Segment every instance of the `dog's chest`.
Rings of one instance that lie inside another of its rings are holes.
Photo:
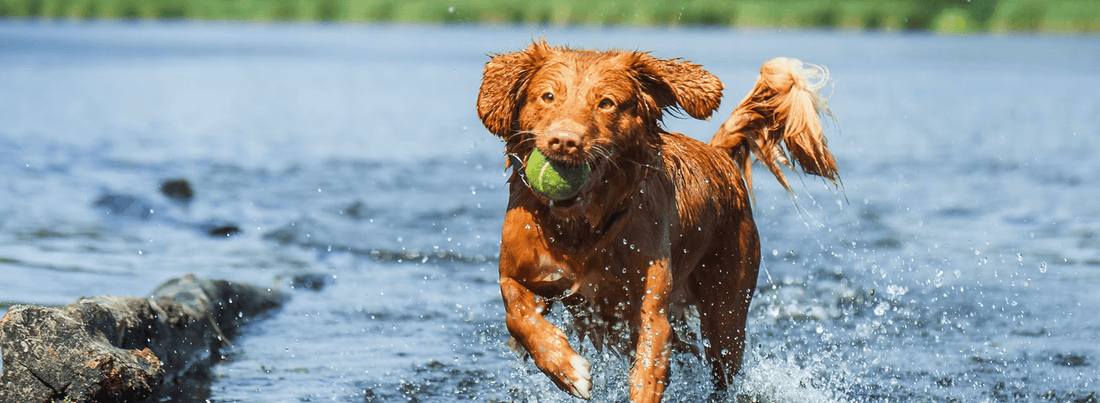
[[[525,263],[529,265],[528,275],[519,280],[531,291],[542,297],[552,299],[563,299],[577,303],[584,301],[594,302],[609,299],[614,295],[616,300],[627,294],[626,285],[630,283],[630,279],[644,276],[639,272],[646,270],[629,259],[622,258],[628,253],[606,245],[598,245],[590,250],[562,253],[550,253],[533,256],[531,261]],[[622,248],[629,248],[628,244]]]

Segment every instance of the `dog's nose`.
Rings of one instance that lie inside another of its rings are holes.
[[[571,155],[575,153],[579,150],[581,141],[580,136],[574,132],[558,130],[556,130],[550,133],[548,144],[551,152],[566,155]]]

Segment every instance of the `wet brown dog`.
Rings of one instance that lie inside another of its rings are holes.
[[[506,325],[514,341],[558,387],[580,398],[591,397],[590,363],[569,346],[566,334],[542,316],[558,300],[573,313],[575,329],[599,348],[608,347],[634,356],[629,375],[631,402],[658,402],[666,386],[670,352],[688,310],[698,315],[715,386],[722,390],[741,366],[746,317],[757,279],[760,245],[750,206],[751,155],[763,162],[790,191],[779,165],[796,161],[805,172],[838,181],[835,161],[826,147],[818,114],[829,112],[816,89],[825,81],[824,70],[788,58],[766,62],[756,85],[707,145],[678,133],[668,133],[659,125],[664,111],[677,108],[698,119],[706,119],[718,108],[723,87],[719,79],[695,64],[677,59],[659,59],[640,52],[574,50],[538,42],[519,52],[495,56],[486,66],[477,104],[478,113],[487,129],[504,140],[513,167],[499,263],[501,292],[507,311]],[[578,194],[566,200],[552,200],[531,190],[520,166],[536,147],[549,159],[568,166],[590,165],[591,175]],[[813,84],[807,78],[822,78]]]

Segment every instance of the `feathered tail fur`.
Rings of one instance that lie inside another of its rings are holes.
[[[825,177],[839,187],[839,176],[833,155],[829,152],[820,116],[833,116],[819,91],[828,81],[828,72],[825,68],[788,58],[776,58],[762,65],[759,79],[753,89],[732,113],[712,139],[710,145],[727,152],[740,167],[750,194],[752,193],[751,154],[764,164],[790,194],[791,189],[780,167],[780,163],[793,170],[792,158],[806,173]]]

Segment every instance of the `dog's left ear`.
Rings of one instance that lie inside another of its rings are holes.
[[[647,93],[652,96],[658,107],[662,109],[678,106],[691,116],[698,119],[707,119],[719,108],[723,87],[721,81],[715,76],[696,64],[678,59],[658,59],[644,53],[637,53],[633,66]]]
[[[491,133],[506,139],[511,132],[520,102],[527,82],[551,49],[543,39],[534,43],[522,51],[494,56],[486,65],[477,101],[477,112],[484,125]]]

